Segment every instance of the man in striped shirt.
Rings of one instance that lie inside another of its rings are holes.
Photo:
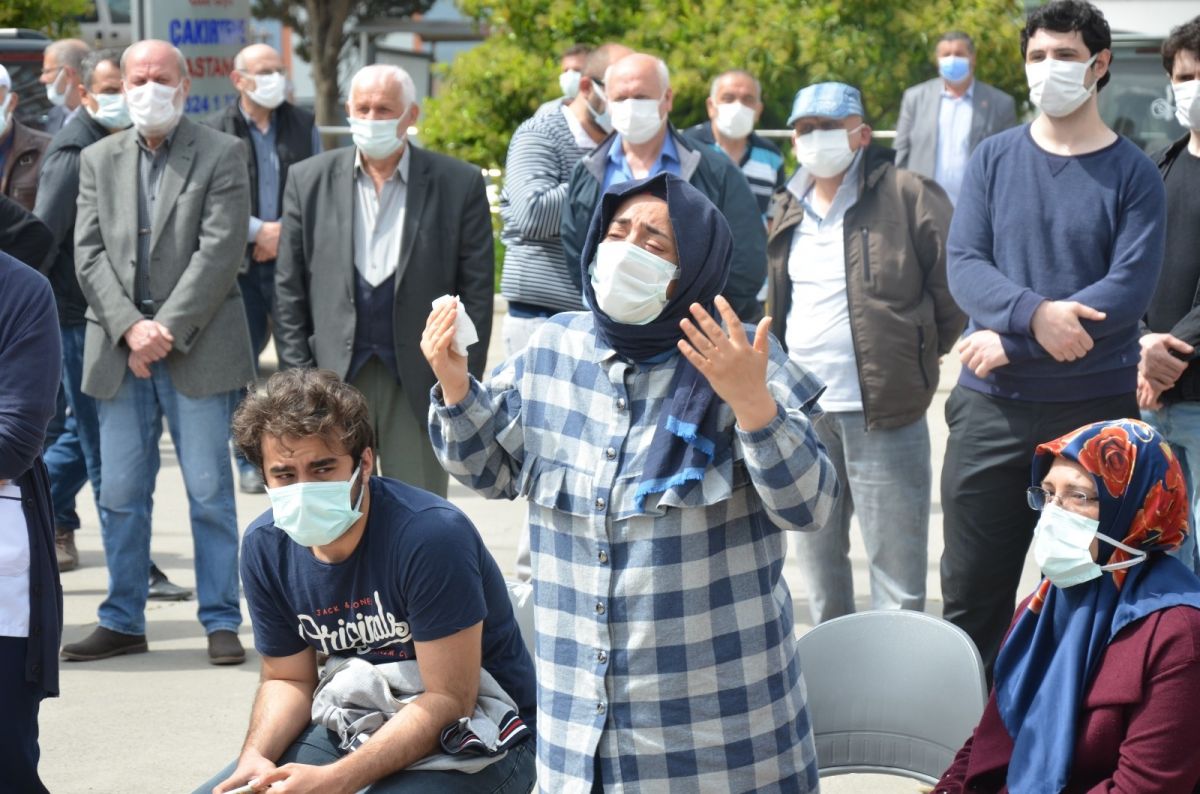
[[[702,145],[706,145],[726,155],[741,168],[758,203],[759,210],[765,218],[772,194],[785,183],[784,159],[777,145],[753,132],[763,110],[760,82],[751,74],[739,68],[722,73],[713,79],[706,104],[709,120],[688,128],[684,134]]]
[[[574,165],[612,131],[602,87],[603,73],[610,63],[631,52],[627,47],[610,43],[597,48],[587,57],[577,96],[552,112],[536,115],[520,125],[511,139],[505,165],[505,185],[500,196],[500,212],[503,223],[501,239],[505,247],[500,293],[508,300],[508,312],[504,317],[502,331],[509,356],[523,348],[535,328],[555,313],[582,309],[578,263],[566,263],[560,236],[562,207]]]

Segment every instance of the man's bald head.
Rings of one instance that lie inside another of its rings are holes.
[[[66,67],[72,69],[77,74],[81,71],[82,61],[91,50],[88,44],[79,39],[63,39],[54,42],[47,46],[44,52],[44,59],[48,62],[52,60],[56,67]]]
[[[606,70],[604,82],[607,87],[611,81],[634,81],[644,85],[658,85],[657,95],[662,96],[670,87],[669,71],[664,61],[654,56],[643,53],[634,52],[613,62]]]
[[[619,43],[611,42],[603,44],[592,51],[587,58],[584,69],[584,74],[595,81],[603,82],[607,70],[611,64],[629,55],[633,54],[633,50]]]
[[[282,59],[279,53],[272,47],[264,43],[254,43],[244,48],[236,54],[234,61],[234,68],[239,71],[253,73],[258,66],[263,63],[268,63],[275,69],[282,69]]]
[[[148,39],[131,44],[124,52],[121,59],[121,72],[127,84],[135,86],[152,81],[169,85],[190,84],[186,60],[181,51],[166,41]]]

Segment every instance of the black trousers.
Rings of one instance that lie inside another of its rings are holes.
[[[37,767],[40,754],[38,744],[38,714],[43,693],[40,687],[25,680],[25,659],[28,640],[24,638],[0,637],[0,792],[16,794],[44,794],[47,790],[38,776]]]
[[[1031,485],[1031,465],[1035,447],[1091,422],[1122,418],[1140,418],[1134,393],[1063,403],[1044,403],[1002,399],[956,385],[945,406],[949,434],[941,478],[944,548],[940,566],[945,618],[964,630],[975,643],[983,659],[990,683],[995,659],[1014,612],[1021,573],[1038,515],[1026,504],[1025,489]]]

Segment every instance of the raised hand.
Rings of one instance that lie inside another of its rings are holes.
[[[442,387],[443,400],[446,405],[455,405],[465,397],[469,389],[469,377],[466,356],[455,353],[451,346],[455,333],[455,321],[460,301],[456,298],[431,311],[421,337],[421,349]]]
[[[718,396],[727,403],[734,412],[739,426],[746,431],[761,429],[771,422],[779,409],[767,389],[766,376],[768,362],[770,317],[762,319],[756,328],[755,341],[751,344],[739,319],[727,301],[719,295],[714,303],[727,327],[728,333],[696,302],[689,306],[693,318],[681,320],[680,325],[687,338],[678,341],[678,348],[691,364],[704,375]]]

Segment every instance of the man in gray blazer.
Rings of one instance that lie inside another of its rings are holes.
[[[467,352],[470,371],[482,378],[492,321],[494,266],[492,228],[483,179],[478,167],[415,147],[406,140],[406,130],[420,115],[412,79],[400,67],[373,64],[360,70],[352,81],[347,109],[355,145],[317,155],[290,167],[284,192],[281,235],[276,264],[276,346],[282,366],[329,368],[366,395],[382,474],[445,496],[448,478],[432,451],[426,419],[435,378],[420,349],[420,340],[432,301],[445,294],[455,295],[477,329],[479,340]]]
[[[966,33],[952,31],[941,35],[935,51],[940,76],[908,88],[904,93],[895,137],[896,165],[935,179],[945,190],[955,204],[968,159],[980,140],[1017,124],[1014,99],[998,89],[974,79],[975,49],[973,40]]]
[[[245,655],[236,633],[241,621],[237,576],[238,536],[228,443],[232,392],[253,377],[250,341],[236,277],[246,245],[249,193],[244,146],[238,139],[181,117],[190,84],[183,54],[166,42],[149,40],[133,44],[121,59],[124,95],[134,127],[110,136],[82,150],[75,247],[77,273],[87,304],[82,390],[97,399],[101,453],[100,522],[110,576],[108,596],[99,608],[99,626],[87,639],[62,647],[63,659],[82,661],[147,650],[145,620],[153,490],[159,467],[158,443],[165,416],[186,486],[194,542],[199,618],[208,636],[208,656],[213,664],[241,663]]]

